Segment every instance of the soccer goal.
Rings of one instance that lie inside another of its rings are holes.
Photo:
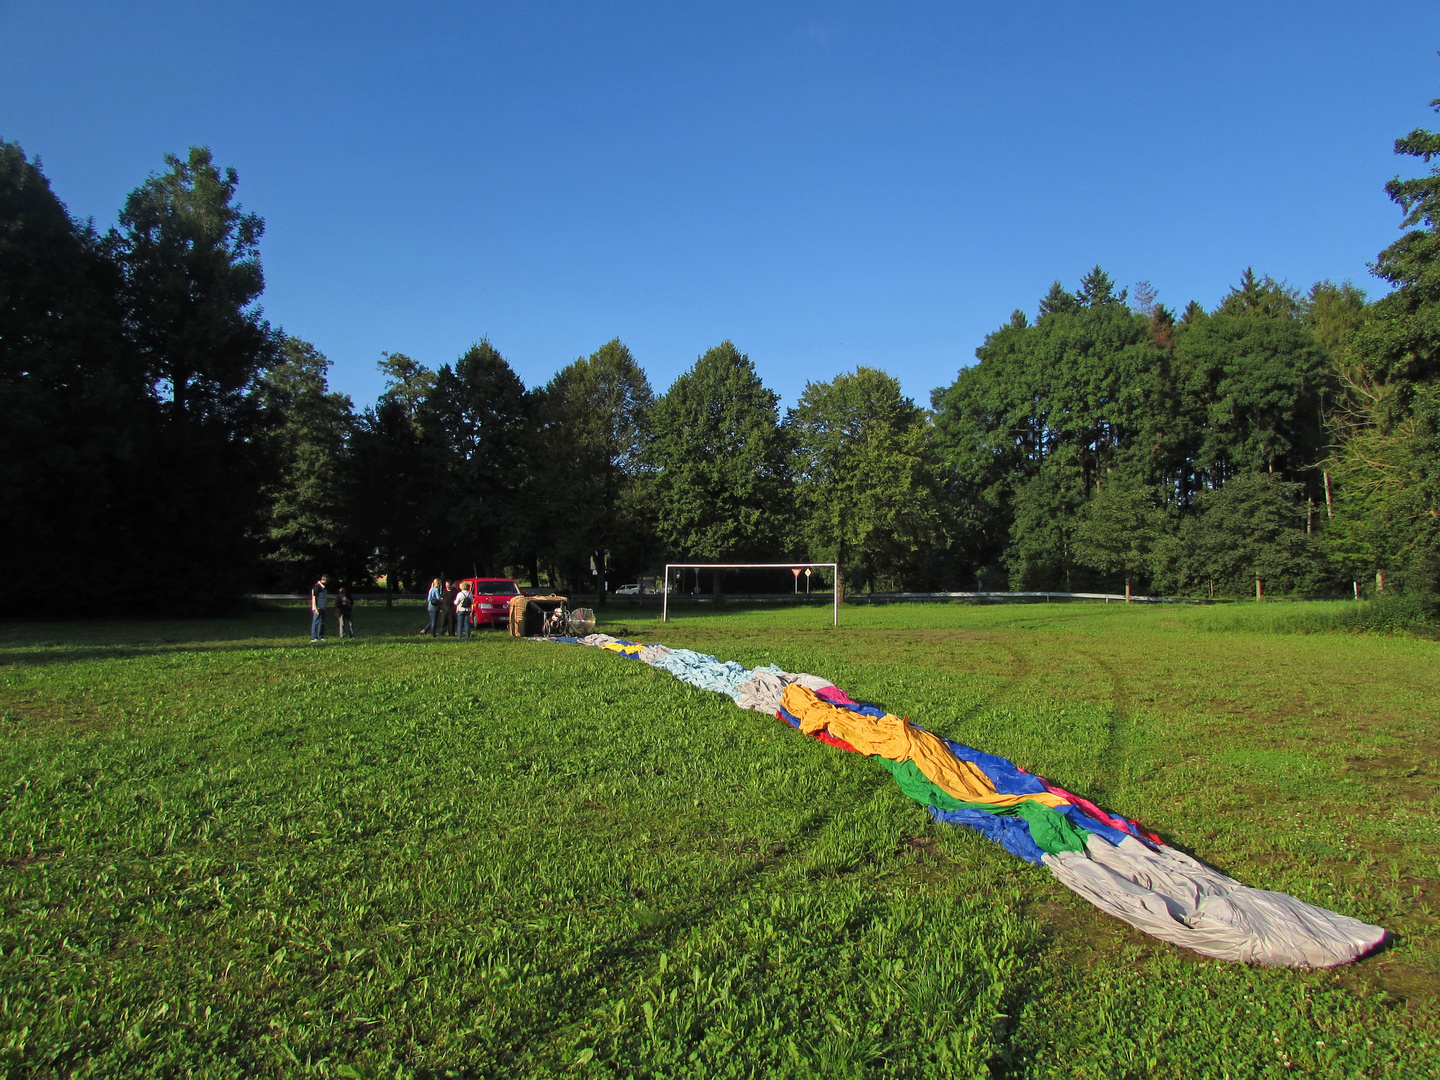
[[[796,576],[798,592],[798,578],[803,571],[819,568],[832,569],[834,582],[832,624],[838,626],[839,601],[841,594],[841,582],[838,563],[795,562],[791,563],[693,564],[666,564],[662,597],[662,621],[668,621],[668,601],[671,580],[670,573],[672,569],[683,571],[688,570],[761,569],[789,569]]]

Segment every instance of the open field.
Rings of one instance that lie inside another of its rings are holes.
[[[308,614],[272,611],[234,621],[0,625],[0,1060],[8,1076],[207,1076],[812,1075],[1186,1077],[1440,1075],[1440,763],[1440,643],[1410,638],[1277,632],[1324,606],[1160,608],[1074,605],[848,608],[834,631],[826,608],[686,614],[663,627],[652,612],[616,612],[604,631],[827,676],[854,695],[1020,764],[1136,819],[1231,875],[1388,927],[1394,942],[1356,965],[1328,973],[1262,969],[1211,961],[1155,941],[1097,912],[1050,877],[966,831],[933,824],[877,767],[615,654],[481,634],[471,644],[418,639],[419,609],[361,609],[358,642],[307,645]]]

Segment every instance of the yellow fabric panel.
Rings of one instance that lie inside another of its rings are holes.
[[[983,772],[972,763],[959,760],[939,737],[910,725],[908,720],[888,714],[878,718],[864,715],[826,701],[810,690],[798,684],[792,684],[785,689],[781,704],[785,710],[800,721],[802,733],[811,734],[823,730],[847,742],[859,752],[898,761],[912,761],[930,781],[955,798],[965,802],[1005,807],[1032,800],[1051,807],[1066,804],[1066,799],[1049,793],[1030,795],[1006,795],[998,793]]]
[[[628,645],[624,645],[617,642],[612,642],[602,646],[603,649],[629,655],[633,655],[641,651],[646,646],[638,643]]]

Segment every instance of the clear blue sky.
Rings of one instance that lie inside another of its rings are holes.
[[[867,363],[892,372],[922,405],[1017,306],[1029,312],[1054,278],[1071,287],[1096,262],[1124,286],[1146,278],[1173,309],[1193,298],[1212,306],[1247,265],[1305,288],[1318,278],[1352,279],[1375,292],[1365,264],[1397,236],[1398,214],[1380,188],[1396,171],[1416,172],[1391,154],[1395,136],[1440,121],[1425,103],[1440,94],[1440,5],[1433,0],[1286,3],[586,4],[161,3],[0,0],[0,134],[35,154],[71,212],[111,224],[126,194],[173,154],[203,143],[240,172],[242,204],[265,217],[266,316],[332,359],[332,384],[366,405],[381,389],[374,362],[388,349],[437,367],[487,335],[531,387],[616,335],[631,347],[659,393],[706,348],[731,337],[790,405],[806,384]]]

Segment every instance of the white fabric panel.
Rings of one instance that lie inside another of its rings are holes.
[[[806,673],[799,673],[789,676],[796,683],[807,689],[817,692],[826,689],[834,688],[835,684],[818,676]]]

